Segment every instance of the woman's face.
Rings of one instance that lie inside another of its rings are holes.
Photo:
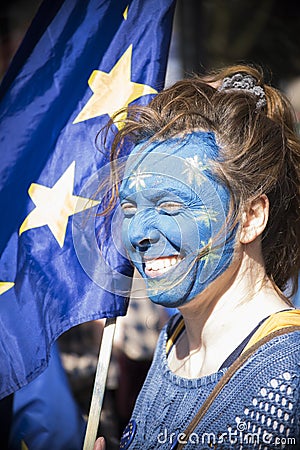
[[[211,164],[218,158],[218,147],[215,142],[213,133],[195,132],[182,139],[173,139],[152,144],[143,150],[141,145],[137,146],[128,161],[120,191],[120,199],[124,217],[122,227],[123,240],[129,257],[146,282],[147,293],[150,299],[156,303],[169,307],[178,307],[184,305],[203,291],[206,287],[229,267],[233,256],[235,232],[227,233],[225,223],[226,217],[229,207],[230,198],[228,190],[217,181],[210,171]]]

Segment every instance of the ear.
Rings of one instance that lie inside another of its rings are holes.
[[[269,212],[269,204],[268,197],[264,194],[251,201],[244,210],[242,214],[242,222],[241,227],[240,242],[243,244],[247,244],[253,241],[260,235],[261,235],[265,228],[268,220]]]

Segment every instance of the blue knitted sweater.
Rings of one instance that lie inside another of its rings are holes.
[[[299,399],[300,369],[300,331],[278,336],[260,347],[234,375],[215,400],[193,433],[188,437],[178,434],[183,432],[210,393],[227,369],[223,369],[213,374],[196,379],[188,379],[180,377],[171,372],[168,366],[166,351],[166,344],[170,333],[172,319],[161,332],[152,364],[142,389],[138,397],[127,434],[131,442],[128,448],[124,440],[120,448],[140,449],[171,449],[177,436],[181,442],[186,441],[185,449],[237,449],[241,450],[300,449],[300,403]]]

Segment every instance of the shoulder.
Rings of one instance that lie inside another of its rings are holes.
[[[271,375],[282,373],[289,371],[299,378],[300,376],[300,330],[298,330],[277,336],[260,346],[252,356],[248,360],[242,368],[245,372],[255,370],[258,376],[261,374],[265,379],[267,373]]]
[[[271,400],[275,400],[275,395],[279,402],[284,401],[284,395],[288,395],[290,399],[294,404],[298,400],[300,392],[300,331],[293,331],[293,332],[277,336],[259,347],[257,351],[233,374],[228,384],[228,388],[235,386],[239,388],[242,396],[246,398],[249,394],[253,398],[268,399],[272,404]]]
[[[299,361],[300,353],[300,329],[295,331],[289,332],[276,336],[261,346],[253,356],[261,358],[268,356],[272,359],[280,360],[284,360],[285,363],[289,360]]]
[[[206,415],[206,420],[210,420],[212,416],[221,418],[215,424],[221,431],[224,424],[222,420],[225,416],[232,429],[247,430],[267,438],[272,442],[280,436],[285,439],[290,436],[294,439],[300,439],[299,421],[300,407],[300,330],[279,336],[261,346],[231,378],[226,386],[222,390],[210,410],[210,415]],[[275,447],[268,445],[264,448],[270,449]],[[203,426],[207,424],[205,420]]]
[[[241,380],[245,390],[253,394],[253,405],[257,402],[263,402],[264,408],[268,408],[267,404],[271,405],[274,404],[282,409],[286,409],[286,413],[294,411],[299,408],[300,386],[300,331],[296,331],[276,337],[260,347],[255,354],[251,356],[244,366],[236,373],[235,380]]]

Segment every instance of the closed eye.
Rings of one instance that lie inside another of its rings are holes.
[[[168,214],[174,214],[178,213],[183,210],[184,204],[180,202],[169,201],[165,201],[167,202],[163,202],[158,205],[157,208],[159,211],[164,212]]]
[[[137,209],[137,207],[135,203],[127,202],[123,202],[121,205],[121,207],[126,218],[127,217],[131,217],[136,213]]]

